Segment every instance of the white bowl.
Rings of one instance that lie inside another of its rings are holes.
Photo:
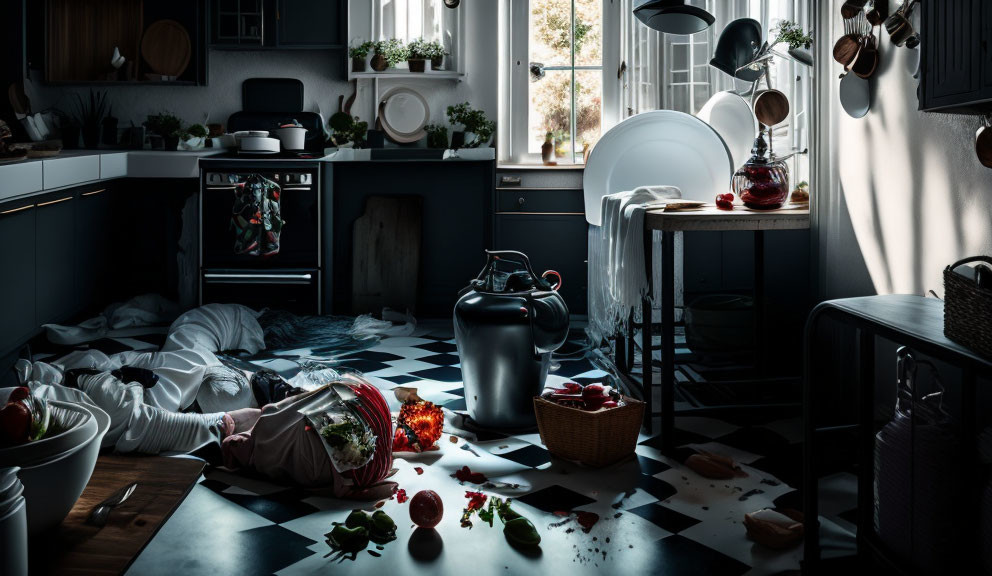
[[[276,129],[275,133],[281,143],[284,150],[302,150],[305,146],[305,137],[308,130],[300,126],[289,126]]]
[[[81,404],[59,401],[49,401],[50,406],[54,409],[76,413],[83,417],[76,425],[58,434],[23,444],[0,449],[0,460],[8,465],[21,466],[35,465],[69,451],[85,443],[96,433],[98,425],[91,411]]]
[[[16,504],[18,500],[20,500],[23,495],[23,485],[18,482],[15,489],[10,491],[10,492],[0,503],[0,517],[6,515]]]
[[[93,472],[104,436],[110,426],[110,417],[97,407],[86,405],[98,423],[98,431],[87,442],[77,448],[57,457],[39,464],[22,468],[18,475],[24,487],[24,496],[26,501],[28,532],[33,535],[48,530],[60,524],[76,502],[86,486]]]

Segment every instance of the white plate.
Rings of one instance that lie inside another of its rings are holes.
[[[678,186],[682,192],[683,199],[712,202],[716,194],[728,191],[733,171],[733,163],[730,152],[720,135],[704,121],[684,113],[668,110],[660,110],[639,114],[620,123],[603,135],[592,151],[585,168],[583,181],[586,218],[589,224],[601,225],[601,198],[605,195],[634,189],[640,186],[665,185]]]
[[[391,140],[400,143],[407,143],[414,142],[422,138],[425,134],[424,128],[429,121],[430,111],[427,101],[418,93],[410,88],[398,87],[390,91],[382,98],[379,110],[379,116],[383,129]]]
[[[711,126],[723,139],[732,155],[734,168],[742,166],[750,158],[751,153],[758,130],[758,123],[747,101],[736,93],[728,92],[719,92],[711,97],[696,116]]]
[[[839,93],[842,106],[849,116],[856,118],[861,118],[868,114],[870,107],[870,84],[869,80],[861,78],[852,72],[848,72],[840,82]]]

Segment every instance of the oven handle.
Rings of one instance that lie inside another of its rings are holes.
[[[311,273],[291,274],[265,273],[254,274],[240,273],[204,273],[204,281],[209,284],[270,284],[293,285],[308,285],[313,283],[313,277]]]

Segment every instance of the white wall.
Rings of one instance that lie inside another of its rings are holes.
[[[210,50],[208,86],[200,87],[176,86],[130,86],[94,87],[108,92],[121,127],[143,122],[148,115],[168,110],[188,122],[200,122],[207,113],[211,122],[226,123],[229,115],[241,109],[241,82],[250,77],[294,77],[303,81],[305,88],[305,110],[315,111],[318,105],[326,118],[337,110],[339,95],[351,95],[351,86],[344,79],[340,54],[326,51],[238,51]],[[490,118],[496,119],[498,106],[497,66],[498,38],[497,14],[498,0],[462,0],[459,10],[466,10],[466,76],[463,82],[428,80],[380,80],[380,95],[390,88],[399,85],[410,86],[424,95],[431,109],[432,121],[446,123],[445,110],[448,105],[468,101],[484,110]],[[68,95],[72,92],[88,93],[89,87],[73,88],[48,87],[36,76],[27,89],[35,110],[69,105]],[[352,111],[373,126],[375,108],[373,80],[359,80],[359,93]],[[350,8],[355,18],[370,17],[371,0],[352,0]],[[362,29],[369,29],[367,22]]]
[[[918,112],[917,81],[908,73],[910,51],[893,46],[882,32],[880,68],[872,81],[873,101],[869,115],[859,120],[850,118],[840,106],[838,92],[840,65],[831,59],[830,47],[843,32],[840,11],[843,0],[820,1],[820,21],[815,30],[830,32],[820,35],[816,57],[826,64],[819,69],[822,104],[819,125],[830,146],[821,150],[821,159],[828,160],[814,190],[818,224],[820,296],[829,298],[876,293],[924,293],[931,289],[943,294],[942,269],[954,261],[968,255],[992,254],[992,170],[982,167],[974,152],[975,132],[981,124],[977,117]]]

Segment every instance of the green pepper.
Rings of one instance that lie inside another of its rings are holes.
[[[363,527],[368,529],[370,526],[370,521],[368,513],[362,510],[355,509],[351,512],[347,518],[344,525],[349,528]]]
[[[541,538],[533,524],[527,519],[523,517],[518,517],[506,522],[504,526],[504,535],[511,544],[527,548],[539,546]]]
[[[357,552],[365,549],[369,542],[369,535],[368,530],[364,527],[348,528],[342,525],[337,525],[331,532],[327,534],[329,544],[346,552]]]
[[[381,510],[377,510],[372,514],[371,519],[370,534],[372,539],[377,543],[384,543],[395,539],[396,525],[391,517]]]

